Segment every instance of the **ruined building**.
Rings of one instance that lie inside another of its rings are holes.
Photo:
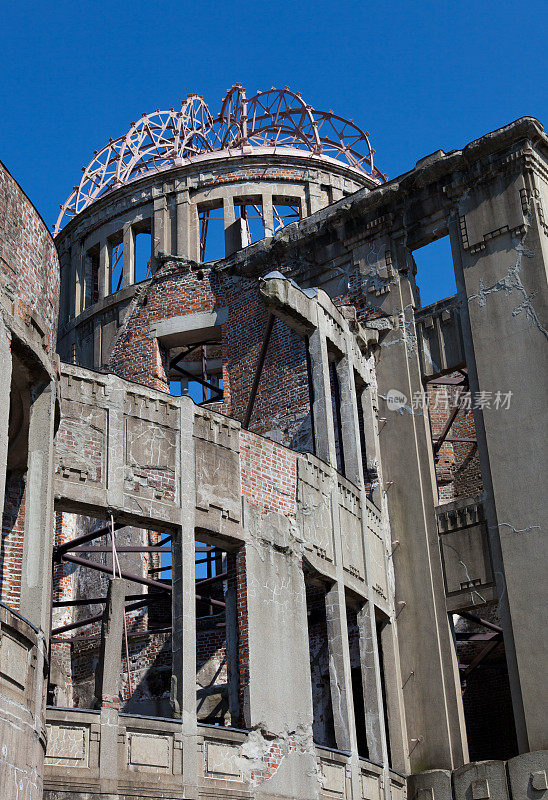
[[[54,240],[27,197],[4,167],[0,172],[0,462],[3,511],[0,551],[0,798],[4,800],[108,800],[201,798],[339,800],[547,800],[545,505],[548,217],[548,140],[537,120],[525,117],[454,152],[429,154],[404,175],[390,180],[375,167],[367,133],[332,112],[318,112],[288,89],[262,92],[250,99],[235,85],[214,119],[201,97],[190,95],[179,110],[147,114],[96,154],[61,211]],[[457,293],[423,307],[419,249],[443,236],[450,240]]]

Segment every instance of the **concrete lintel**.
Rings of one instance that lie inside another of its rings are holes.
[[[170,347],[182,346],[197,341],[212,339],[219,335],[221,326],[227,322],[228,314],[228,308],[221,308],[211,312],[202,312],[174,317],[149,325],[150,335],[161,340],[163,345]]]

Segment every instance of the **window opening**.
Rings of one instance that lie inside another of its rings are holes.
[[[151,276],[151,233],[146,231],[138,231],[135,235],[135,283],[139,282],[148,278]]]
[[[300,204],[291,204],[287,205],[279,203],[273,203],[274,233],[292,222],[300,220]]]
[[[244,223],[244,233],[242,245],[244,247],[252,243],[265,238],[262,203],[235,203],[234,207],[236,219],[241,218]]]
[[[111,253],[110,284],[110,295],[120,290],[123,278],[123,241],[117,244],[112,246]]]
[[[413,256],[417,268],[416,281],[420,294],[420,300],[423,307],[452,295],[457,291],[449,236],[445,236],[413,251]]]
[[[305,576],[306,597],[308,628],[308,635],[313,707],[313,738],[315,743],[320,746],[336,748],[336,744],[329,667],[329,653],[325,604],[325,588],[309,576]]]
[[[200,236],[200,261],[203,262],[224,258],[225,254],[225,249],[224,216],[222,205],[213,208],[209,207],[198,209],[199,228]]]
[[[385,735],[387,747],[388,763],[389,767],[392,764],[389,728],[386,682],[385,677],[385,667],[383,645],[383,631],[389,623],[384,619],[380,620],[376,619],[376,632],[379,664],[381,687],[383,710],[384,715]]]
[[[210,340],[202,342],[198,342],[178,348],[170,353],[169,369],[170,387],[171,393],[177,396],[184,394],[188,395],[199,405],[224,402],[221,350],[221,341]]]

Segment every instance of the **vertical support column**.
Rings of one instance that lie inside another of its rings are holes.
[[[225,195],[223,199],[224,224],[225,236],[225,256],[228,256],[244,247],[243,238],[243,232],[242,221],[240,218],[236,219],[235,214],[234,202],[232,196]]]
[[[367,741],[370,759],[378,763],[387,764],[387,754],[384,725],[382,690],[378,679],[379,671],[379,663],[376,636],[374,609],[370,602],[363,604],[357,615],[357,622],[359,634],[359,645]]]
[[[454,646],[445,605],[445,595],[434,508],[435,475],[428,421],[423,413],[405,409],[400,413],[394,410],[383,400],[380,411],[387,421],[379,435],[386,495],[393,537],[400,543],[393,553],[396,582],[396,600],[399,604],[398,627],[403,690],[408,726],[408,748],[412,771],[433,768],[454,769],[468,758],[459,676]],[[414,394],[422,392],[421,370],[414,319],[415,292],[407,262],[408,252],[400,242],[391,241],[392,260],[401,271],[387,293],[381,296],[377,304],[398,322],[383,340],[377,370],[379,397],[386,398],[391,389],[401,392],[409,403]],[[379,252],[386,249],[380,244]]]
[[[98,296],[100,301],[110,293],[110,267],[111,249],[107,239],[103,239],[100,243],[98,281]]]
[[[167,224],[167,205],[166,196],[154,197],[153,206],[152,233],[152,248],[153,264],[157,263],[158,255],[162,251],[166,252]]]
[[[95,682],[95,692],[96,704],[100,709],[100,742],[99,765],[101,792],[116,792],[118,773],[118,729],[120,700],[119,700],[123,629],[123,622],[126,589],[125,580],[120,578],[114,578],[109,581],[106,604],[104,610],[101,631],[101,644]]]
[[[450,223],[450,236],[458,291],[463,299],[461,315],[464,346],[472,395],[482,392],[487,399],[483,408],[474,408],[474,419],[485,494],[484,506],[487,518],[507,660],[519,751],[537,750],[546,746],[546,718],[541,700],[548,692],[547,672],[537,667],[548,661],[547,637],[539,634],[539,621],[546,618],[544,594],[548,520],[543,482],[546,462],[546,374],[548,370],[548,335],[543,317],[548,301],[548,243],[541,206],[545,185],[537,176],[534,166],[527,173],[503,176],[491,184],[472,189],[461,201]],[[482,249],[471,251],[459,228],[465,224],[480,226]],[[522,228],[507,231],[521,219]]]
[[[173,633],[172,640],[173,666],[171,699],[174,715],[181,718],[183,742],[182,753],[182,769],[185,793],[185,797],[197,798],[197,743],[196,681],[195,551],[195,507],[196,503],[194,432],[194,402],[189,398],[182,396],[179,400],[180,414],[180,477],[181,523],[173,538],[172,553],[172,607]]]
[[[0,509],[4,509],[4,501],[6,477],[6,467],[8,447],[8,434],[10,403],[10,392],[12,372],[12,358],[8,328],[0,320],[0,384],[3,388],[3,394],[2,401],[0,405]]]
[[[309,183],[307,187],[308,214],[312,214],[322,208],[325,204],[322,192],[319,185],[314,183]],[[301,213],[304,217],[304,203],[302,203]]]
[[[378,646],[382,647],[382,663],[385,685],[385,699],[389,730],[385,732],[390,741],[391,767],[402,773],[409,773],[409,760],[407,754],[405,731],[406,727],[405,706],[403,700],[402,684],[400,667],[396,625],[392,621],[386,623],[382,629]]]
[[[33,624],[43,632],[46,640],[49,636],[51,593],[51,566],[54,524],[53,515],[53,439],[54,417],[56,395],[54,381],[34,385],[31,390],[31,401],[28,446],[28,462],[25,504],[25,516],[23,554],[23,571],[21,585],[21,613]]]
[[[125,287],[135,283],[135,235],[131,223],[125,223],[123,227],[123,266],[122,264],[123,273],[122,286]]]
[[[350,660],[344,587],[340,581],[336,581],[328,590],[325,597],[327,630],[329,654],[329,667],[335,734],[337,749],[356,752],[357,746],[352,698]]]
[[[352,362],[347,347],[347,354],[337,363],[336,368],[339,383],[340,401],[341,434],[344,457],[345,473],[347,478],[359,487],[363,487],[363,473],[356,391]]]
[[[101,644],[95,676],[95,693],[96,705],[100,708],[105,707],[118,709],[120,704],[119,700],[123,629],[123,621],[126,587],[124,578],[110,578],[108,586],[106,603],[103,615],[101,630]]]
[[[262,210],[265,238],[271,238],[274,234],[273,198],[272,194],[262,194]]]
[[[337,463],[336,457],[335,438],[329,370],[329,363],[327,345],[327,341],[319,320],[318,325],[310,336],[308,346],[311,364],[313,391],[313,406],[312,411],[314,423],[315,448],[316,456],[335,468]]]
[[[200,262],[200,247],[199,224],[197,207],[190,202],[189,189],[184,189],[177,192],[176,197],[176,221],[177,232],[176,251],[177,255],[186,257],[196,262]]]

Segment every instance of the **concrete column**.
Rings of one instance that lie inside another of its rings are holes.
[[[124,615],[126,586],[125,579],[114,578],[109,581],[106,606],[104,610],[101,631],[101,644],[96,672],[95,689],[96,704],[100,709],[100,733],[99,770],[101,791],[115,793],[117,789],[118,773],[118,732],[120,699],[119,699]]]
[[[152,233],[152,253],[154,260],[153,264],[157,262],[158,254],[160,251],[166,252],[167,248],[167,204],[165,196],[155,197],[153,204]]]
[[[354,371],[350,357],[346,354],[337,364],[336,369],[339,383],[340,397],[341,435],[344,456],[345,476],[357,486],[361,488],[363,484],[363,471],[357,403],[354,375]]]
[[[264,232],[265,238],[273,237],[274,233],[273,199],[272,194],[262,194],[262,211],[264,227]]]
[[[246,503],[244,510],[246,541],[247,603],[249,659],[249,692],[245,710],[246,723],[253,731],[249,737],[258,755],[276,746],[283,754],[283,760],[264,792],[258,794],[261,798],[292,797],[313,800],[318,796],[316,756],[312,740],[312,693],[307,625],[306,593],[300,554],[293,549],[291,522],[286,516],[272,512],[262,514]],[[291,750],[291,738],[298,742],[297,750]]]
[[[10,393],[12,370],[12,359],[10,343],[8,336],[8,331],[2,321],[0,321],[0,384],[2,387],[2,400],[0,404],[0,508],[4,509],[4,502],[6,475],[6,467],[8,448],[8,434],[10,403]]]
[[[321,209],[325,204],[322,192],[319,185],[314,183],[309,183],[307,188],[308,202],[308,214],[311,214]],[[301,208],[302,216],[304,216],[304,208]]]
[[[28,446],[28,463],[25,502],[25,517],[23,551],[23,569],[21,585],[21,613],[48,637],[50,625],[51,585],[51,566],[54,524],[53,499],[53,475],[54,461],[53,434],[56,393],[54,382],[35,384],[31,389],[31,401]]]
[[[538,634],[546,625],[545,566],[548,555],[547,537],[548,519],[545,496],[547,410],[545,401],[548,355],[546,321],[542,318],[548,303],[548,242],[540,215],[543,184],[533,171],[469,191],[449,226],[458,293],[463,297],[461,320],[471,391],[488,393],[486,407],[473,409],[485,496],[484,501],[497,586],[519,749],[522,753],[547,747],[546,720],[542,699],[548,692],[548,674],[538,666],[548,662],[547,636]],[[472,252],[460,229],[463,219],[482,244]],[[496,234],[522,220],[521,232]],[[510,401],[497,403],[497,392]]]
[[[125,580],[120,578],[110,578],[107,592],[107,599],[103,615],[101,630],[101,644],[95,676],[95,693],[96,703],[99,708],[104,706],[118,708],[120,704],[119,697],[123,631],[123,620],[125,604],[126,584]]]
[[[421,373],[414,320],[415,295],[407,261],[408,253],[399,242],[393,240],[390,244],[393,263],[401,270],[387,292],[377,300],[376,305],[395,319],[394,328],[383,338],[377,370],[379,398],[385,398],[392,389],[406,396],[406,407],[395,411],[384,399],[380,400],[380,415],[387,420],[379,435],[384,484],[393,539],[399,542],[393,553],[396,582],[396,604],[403,691],[408,729],[407,745],[412,771],[433,768],[454,769],[468,758],[459,676],[454,646],[445,605],[445,594],[434,508],[435,476],[429,425],[422,411],[411,409],[411,398],[422,389]],[[384,256],[385,244],[377,248]]]
[[[126,287],[135,283],[135,235],[131,223],[125,223],[123,229],[123,272],[122,287]]]
[[[308,344],[311,366],[313,393],[313,406],[312,411],[314,423],[314,430],[316,455],[330,465],[336,468],[337,462],[336,458],[335,439],[329,369],[329,362],[326,337],[321,327],[317,327],[308,339]]]
[[[196,205],[191,203],[188,188],[178,192],[176,196],[176,222],[177,232],[176,251],[177,255],[186,257],[194,261],[200,261],[200,242],[198,213]]]
[[[182,759],[182,772],[186,797],[197,797],[197,745],[196,686],[196,626],[195,603],[195,515],[196,497],[194,439],[194,403],[189,397],[182,397],[178,400],[180,409],[180,473],[181,523],[174,536],[172,547],[172,617],[173,623],[172,650],[173,654],[171,702],[174,716],[180,717],[183,738]]]
[[[98,280],[98,296],[100,301],[110,293],[110,271],[111,249],[108,240],[104,239],[100,244]]]
[[[224,196],[223,201],[225,240],[225,257],[239,250],[244,246],[242,221],[240,218],[236,219],[235,214],[234,202],[232,196]]]
[[[336,743],[338,749],[357,752],[357,746],[352,698],[350,658],[348,639],[346,608],[344,593],[344,587],[341,582],[337,580],[326,593],[325,600],[329,657],[330,683]]]
[[[405,706],[403,698],[402,685],[396,624],[389,622],[383,626],[378,644],[382,649],[382,664],[384,675],[387,714],[389,730],[385,732],[390,742],[391,767],[402,773],[409,773],[409,762],[406,738],[406,725]]]
[[[382,691],[379,679],[379,662],[376,637],[376,625],[373,608],[370,602],[366,602],[357,613],[357,623],[359,634],[359,644],[367,740],[370,759],[378,763],[387,763],[387,752],[385,744]]]

